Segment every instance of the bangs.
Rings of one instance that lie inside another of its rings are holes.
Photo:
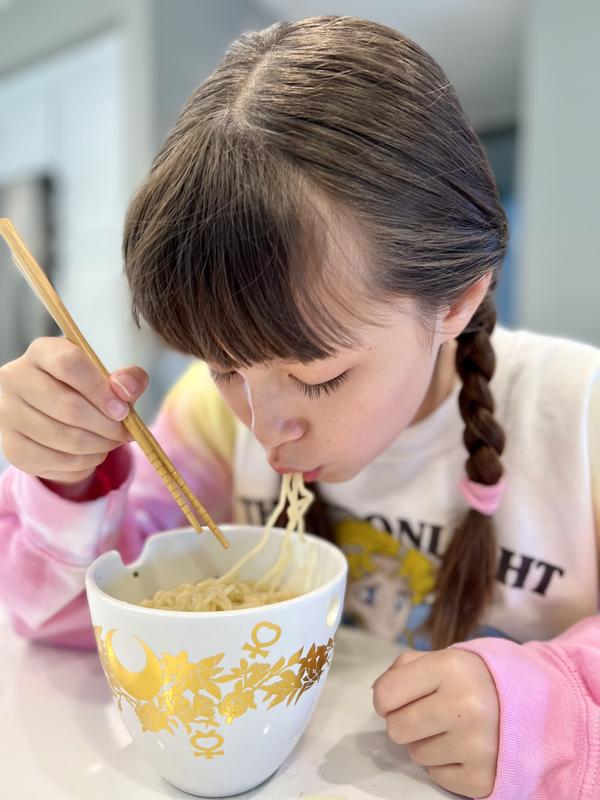
[[[338,349],[356,347],[359,341],[357,325],[371,322],[357,312],[356,294],[364,283],[351,268],[338,269],[340,247],[336,244],[332,209],[315,187],[309,186],[296,167],[252,141],[253,132],[220,130],[209,135],[205,128],[202,135],[191,131],[172,148],[166,146],[130,206],[125,225],[124,248],[125,269],[132,294],[132,311],[137,324],[142,317],[170,347],[230,369],[280,359],[305,363],[333,355]]]

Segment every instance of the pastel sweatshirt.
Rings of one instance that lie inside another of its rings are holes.
[[[496,595],[475,638],[458,646],[479,654],[494,678],[500,701],[500,749],[492,800],[597,800],[600,796],[600,618],[598,614],[598,575],[600,528],[600,351],[576,343],[499,329],[494,335],[498,364],[492,387],[496,401],[496,416],[508,434],[503,460],[508,488],[497,516],[498,566]],[[429,646],[417,631],[432,602],[437,564],[466,505],[458,489],[465,457],[456,388],[433,414],[408,429],[352,481],[320,485],[334,522],[337,541],[349,558],[350,578],[345,604],[347,619],[378,634],[419,648]],[[96,500],[73,502],[59,497],[38,479],[10,467],[0,477],[0,601],[7,607],[17,632],[30,639],[71,647],[92,648],[94,639],[83,589],[86,569],[99,554],[116,548],[127,563],[136,558],[150,533],[187,524],[169,493],[135,444],[113,450],[96,474],[102,493]],[[170,392],[152,429],[179,471],[216,520],[263,524],[277,497],[278,481],[253,435],[235,421],[213,384],[204,364],[194,364]]]

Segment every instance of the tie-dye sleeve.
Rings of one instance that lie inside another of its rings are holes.
[[[89,501],[71,501],[58,496],[39,479],[10,467],[0,477],[0,602],[7,608],[17,632],[26,637],[72,647],[93,647],[94,643],[84,590],[85,570],[97,556],[110,549],[117,549],[127,563],[137,557],[146,538],[155,532],[187,524],[184,516],[157,474],[136,445],[132,444],[114,450],[98,469],[96,484],[104,487],[101,496]],[[204,364],[195,363],[169,393],[152,428],[156,437],[190,487],[218,522],[231,519],[231,467],[235,433],[235,420],[217,391]]]

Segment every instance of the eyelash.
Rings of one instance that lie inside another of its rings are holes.
[[[328,381],[318,384],[306,384],[294,378],[294,381],[299,385],[305,396],[311,399],[316,399],[324,395],[328,395],[338,391],[348,378],[348,371],[347,371]]]
[[[328,395],[339,390],[346,381],[349,374],[349,369],[338,376],[328,381],[318,384],[307,384],[293,377],[294,382],[300,387],[305,396],[311,399],[316,399],[324,395]],[[224,373],[212,372],[212,376],[216,384],[224,385],[228,384],[238,374],[234,371]]]

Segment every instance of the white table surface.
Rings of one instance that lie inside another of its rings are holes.
[[[7,800],[148,800],[163,798],[191,798],[159,778],[138,753],[116,710],[96,654],[76,652],[29,644],[12,634],[3,612],[0,614],[0,797]],[[359,631],[341,628],[337,635],[333,664],[314,714],[298,746],[274,776],[262,786],[237,797],[267,800],[308,800],[315,794],[321,800],[428,800],[455,797],[433,785],[426,772],[408,760],[405,749],[388,741],[383,721],[373,712],[371,686],[374,679],[391,664],[399,649]]]

